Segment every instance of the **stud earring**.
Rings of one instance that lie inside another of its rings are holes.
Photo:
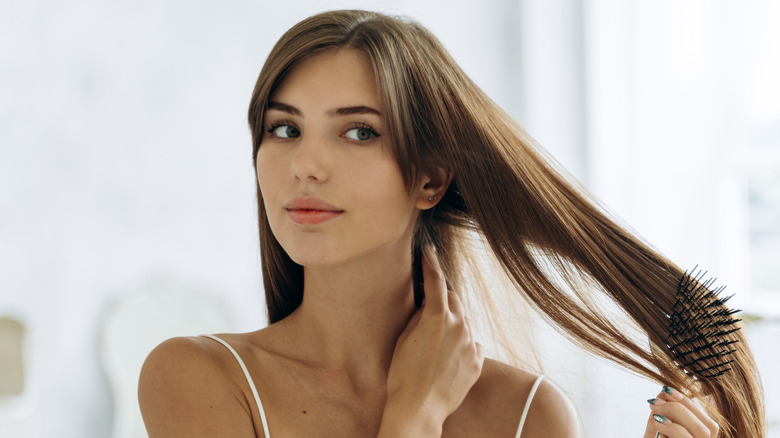
[[[428,197],[428,200],[430,201],[434,201],[438,198],[437,197],[436,195],[432,195]]]

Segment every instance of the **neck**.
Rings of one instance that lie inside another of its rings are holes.
[[[384,385],[396,342],[414,310],[411,251],[390,248],[335,267],[304,267],[304,298],[299,308],[287,318],[287,325],[295,337],[297,346],[304,352],[306,361],[318,369],[343,372],[352,379],[367,385],[378,381]]]

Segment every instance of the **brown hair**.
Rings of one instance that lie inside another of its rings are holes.
[[[306,58],[327,50],[349,47],[367,54],[376,76],[395,157],[410,188],[420,172],[437,167],[453,172],[453,181],[437,206],[420,214],[412,251],[427,241],[436,245],[449,286],[455,290],[465,287],[469,262],[457,249],[469,233],[479,236],[519,294],[568,337],[583,348],[657,382],[680,388],[694,397],[710,396],[712,413],[725,437],[765,436],[763,401],[757,369],[741,331],[730,335],[737,341],[730,372],[708,379],[696,379],[676,365],[668,347],[669,323],[682,270],[614,221],[581,190],[544,158],[532,139],[466,76],[431,32],[415,22],[366,11],[332,11],[309,17],[288,30],[273,48],[259,76],[250,102],[249,118],[255,159],[263,138],[264,115],[269,97],[290,70]],[[258,210],[263,276],[270,324],[285,318],[302,302],[303,269],[289,258],[271,232],[258,188]],[[625,314],[627,322],[618,324],[614,311],[604,312],[604,298]]]

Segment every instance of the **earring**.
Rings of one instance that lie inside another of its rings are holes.
[[[437,197],[436,195],[432,195],[428,197],[428,200],[430,201],[434,201],[438,198]]]

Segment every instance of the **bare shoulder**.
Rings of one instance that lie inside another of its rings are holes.
[[[527,403],[537,379],[538,375],[498,361],[486,359],[483,368],[482,374],[457,412],[459,420],[452,419],[452,427],[446,427],[451,431],[448,435],[453,437],[470,436],[515,437],[525,406],[529,405],[521,436],[525,438],[541,437],[548,438],[572,438],[579,437],[579,419],[575,409],[568,396],[549,379],[542,378],[529,404]]]
[[[181,337],[167,340],[158,346],[148,355],[140,374],[138,395],[140,407],[150,438],[161,437],[188,436],[192,437],[219,436],[254,437],[255,435],[247,404],[241,390],[225,370],[225,354],[218,350],[221,346],[214,341],[203,337]]]
[[[556,437],[567,438],[580,437],[580,421],[575,406],[567,395],[549,379],[544,378],[539,385],[536,393],[530,405],[523,431],[523,437]]]

